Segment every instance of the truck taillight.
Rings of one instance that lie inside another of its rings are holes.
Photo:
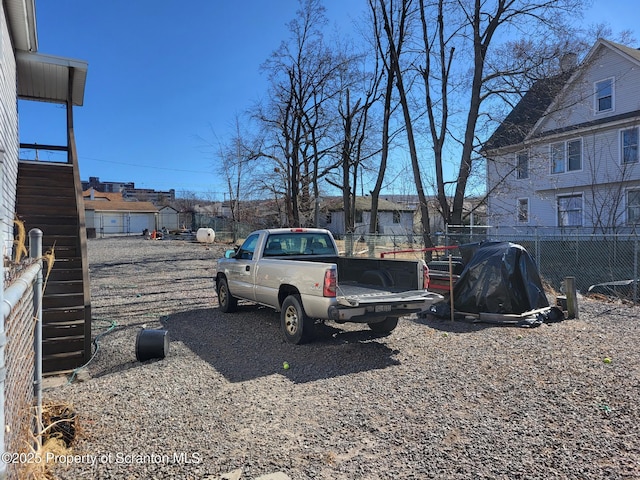
[[[429,275],[429,269],[426,263],[424,264],[423,265],[423,287],[425,290],[428,289],[430,280]]]
[[[337,278],[335,269],[332,268],[325,271],[324,281],[323,288],[323,297],[335,297],[337,288]]]

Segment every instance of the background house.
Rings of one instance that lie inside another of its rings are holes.
[[[165,228],[171,231],[180,229],[180,224],[179,213],[176,209],[170,206],[164,206],[158,209],[158,228],[160,229]]]
[[[378,223],[377,232],[384,235],[403,235],[412,234],[414,230],[414,209],[410,206],[399,204],[380,198],[378,206]],[[340,235],[345,233],[345,219],[344,204],[341,197],[325,199],[321,208],[326,213],[320,221],[320,226],[329,230],[334,234]],[[355,233],[362,234],[368,234],[371,221],[371,197],[357,197],[355,203]]]
[[[91,236],[99,236],[119,234],[141,234],[147,228],[150,232],[163,226],[158,224],[158,208],[150,202],[138,201],[126,201],[120,193],[109,193],[97,192],[91,189],[83,193],[88,235]]]
[[[528,92],[485,145],[484,154],[487,159],[488,223],[501,232],[546,227],[556,230],[633,231],[640,220],[640,51],[605,40],[599,39],[579,66],[572,55],[563,58],[563,73],[553,78],[540,81]]]

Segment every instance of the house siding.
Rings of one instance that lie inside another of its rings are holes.
[[[550,108],[551,113],[545,117],[539,128],[539,133],[545,133],[571,125],[575,125],[599,119],[636,111],[640,108],[640,99],[637,94],[640,89],[640,77],[637,73],[638,65],[625,56],[616,53],[605,47],[601,47],[583,68],[580,74],[567,90],[561,93],[557,100]],[[614,78],[613,109],[607,112],[597,113],[595,107],[595,83],[610,78]]]
[[[640,116],[632,116],[640,107],[640,69],[637,62],[607,47],[600,47],[583,67],[583,71],[559,96],[550,109],[551,113],[540,122],[525,144],[509,147],[488,158],[487,167],[488,191],[492,192],[488,199],[488,224],[497,227],[558,227],[558,196],[582,194],[582,226],[593,228],[626,226],[625,203],[625,190],[640,187],[640,162],[625,164],[621,161],[621,129],[640,127]],[[565,153],[565,172],[552,174],[551,145],[557,142],[565,143],[574,140],[581,140],[581,168],[567,172],[567,158]],[[596,115],[594,108],[594,82],[615,77],[613,111]],[[523,149],[529,152],[528,178],[518,179],[516,169],[516,154]],[[517,222],[518,198],[529,198],[529,222]],[[610,118],[611,122],[601,122],[602,118]],[[624,113],[632,115],[620,118]]]
[[[0,8],[0,109],[0,182],[2,186],[2,195],[0,209],[0,216],[3,239],[3,253],[10,254],[13,244],[13,221],[14,217],[19,149],[16,77],[16,63],[8,28],[7,19],[5,15],[4,8]]]
[[[108,235],[123,235],[136,234],[141,235],[143,230],[147,229],[151,231],[156,229],[156,218],[155,213],[137,212],[120,212],[96,211],[86,210],[87,228],[95,228],[97,235],[101,236]]]
[[[394,211],[378,211],[378,218],[379,234],[388,235],[404,235],[413,233],[413,211],[400,211],[400,223],[393,223]],[[332,233],[341,235],[345,233],[344,222],[344,211],[331,211],[331,223],[325,224],[325,228],[329,229]],[[371,211],[364,211],[362,214],[362,222],[355,225],[355,233],[360,234],[368,234],[371,221]]]
[[[175,209],[168,207],[164,207],[159,210],[158,221],[158,228],[166,228],[169,230],[177,230],[179,227],[179,217],[178,213]]]

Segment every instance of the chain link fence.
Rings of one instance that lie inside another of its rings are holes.
[[[498,241],[515,243],[525,248],[534,259],[543,282],[557,291],[562,291],[565,277],[575,277],[576,288],[583,293],[589,292],[621,297],[637,303],[639,294],[637,284],[640,265],[640,236],[633,234],[587,234],[576,231],[559,233],[553,229],[540,229],[524,233],[514,232],[507,234],[492,233],[489,227],[455,227],[431,236],[437,250],[425,252],[421,234],[395,235],[380,235],[358,234],[339,237],[338,244],[344,254],[374,257],[392,257],[423,258],[429,261],[460,257],[459,251],[455,246],[488,241]]]
[[[237,242],[241,239],[243,239],[256,229],[256,226],[244,223],[236,222],[228,218],[196,213],[191,213],[185,214],[181,213],[179,216],[179,224],[183,227],[191,229],[194,232],[201,228],[210,228],[214,230],[216,241],[223,243],[230,243]]]
[[[562,291],[565,277],[575,277],[576,288],[583,293],[591,292],[621,297],[637,303],[639,294],[637,286],[640,254],[640,236],[635,233],[585,233],[578,230],[562,231],[552,228],[539,228],[507,233],[496,233],[490,226],[448,226],[445,231],[432,234],[432,243],[436,246],[435,250],[426,251],[422,236],[416,233],[380,234],[345,234],[335,235],[341,254],[349,256],[366,256],[372,258],[388,257],[395,258],[420,258],[430,261],[446,260],[451,256],[456,259],[461,256],[456,246],[487,241],[498,241],[515,243],[525,248],[534,259],[543,282],[557,291]],[[196,214],[188,220],[194,231],[200,228],[212,228],[216,233],[216,240],[225,243],[239,242],[259,226],[234,222],[229,219]]]

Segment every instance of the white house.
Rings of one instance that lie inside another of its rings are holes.
[[[414,208],[380,198],[378,206],[378,232],[383,235],[402,235],[413,234]],[[323,223],[321,221],[321,226],[328,229],[335,234],[345,234],[344,209],[344,204],[341,197],[336,197],[325,200],[323,208],[327,213]],[[362,234],[368,234],[371,221],[371,197],[356,197],[355,228],[355,233]]]
[[[579,65],[569,56],[564,58],[563,74],[540,81],[527,93],[485,145],[483,153],[487,161],[487,189],[490,193],[487,206],[487,224],[496,227],[498,232],[516,229],[523,232],[533,227],[551,227],[559,231],[633,231],[640,222],[640,51],[600,38]]]

